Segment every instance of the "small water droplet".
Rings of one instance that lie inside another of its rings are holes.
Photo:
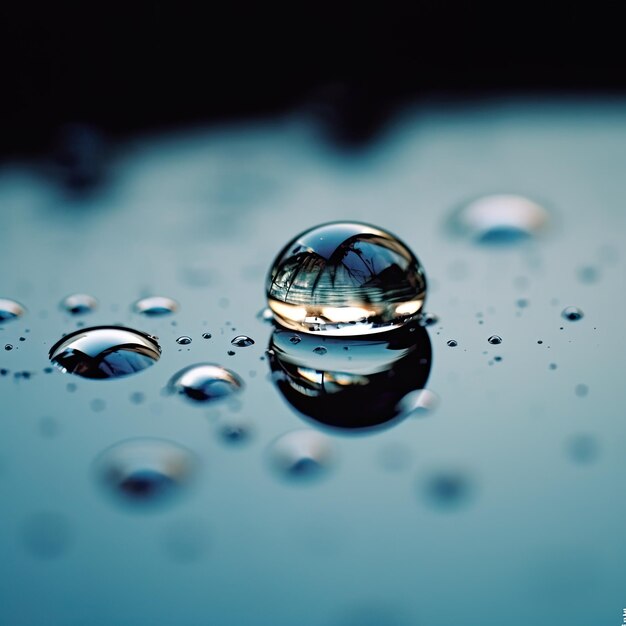
[[[423,488],[423,493],[429,503],[436,508],[443,511],[449,511],[456,510],[466,503],[469,499],[472,491],[472,482],[464,472],[453,470],[435,472],[424,481]]]
[[[322,346],[318,346],[313,349],[314,354],[323,355],[327,353],[327,348],[326,348]]]
[[[176,342],[180,345],[188,345],[192,343],[192,341],[191,337],[187,336],[181,336],[176,339]]]
[[[150,317],[158,317],[172,314],[178,310],[179,306],[177,302],[171,298],[164,296],[151,296],[138,300],[133,306],[134,312]]]
[[[399,411],[403,414],[419,417],[432,413],[438,405],[440,401],[439,395],[427,389],[420,389],[408,393],[407,395],[403,397],[399,404]]]
[[[202,338],[207,339],[211,339],[212,336],[211,333],[206,332],[202,334]]]
[[[70,393],[72,393],[76,391],[77,389],[77,385],[74,383],[67,383],[66,388],[66,390]]]
[[[24,307],[16,301],[8,299],[0,298],[0,324],[22,317],[26,311]]]
[[[72,315],[83,315],[94,311],[98,305],[98,301],[92,296],[85,294],[72,294],[63,299],[59,305],[61,309]]]
[[[252,429],[249,424],[239,421],[231,421],[219,426],[218,433],[221,440],[225,443],[233,445],[240,445],[248,443],[250,441],[252,434]]]
[[[393,235],[375,227],[358,223],[337,222],[318,226],[300,234],[286,245],[275,260],[267,280],[267,292],[268,302],[278,323],[293,330],[336,335],[359,335],[387,330],[404,324],[420,312],[426,295],[426,280],[421,266],[411,251]]]
[[[49,416],[45,416],[39,419],[38,428],[40,433],[43,438],[51,439],[57,436],[61,430],[58,421],[52,417]]]
[[[315,481],[328,473],[335,460],[335,454],[331,439],[316,431],[307,429],[302,429],[289,432],[281,436],[272,443],[268,449],[270,466],[278,475],[284,479],[300,483]]]
[[[177,522],[168,526],[163,537],[163,548],[167,557],[172,561],[179,564],[184,564],[196,562],[204,556],[207,550],[206,524],[195,521],[188,521],[187,520]]]
[[[111,326],[102,326],[78,330],[64,337],[51,348],[49,358],[61,371],[88,378],[102,379],[123,377],[140,371],[149,367],[159,360],[161,349],[152,337],[142,332],[126,328]]]
[[[94,463],[94,472],[97,481],[107,493],[120,503],[144,509],[164,504],[179,494],[195,475],[198,463],[193,453],[179,445],[165,440],[148,438],[140,438],[123,441],[112,446],[100,454]]]
[[[589,387],[585,384],[580,383],[575,386],[575,392],[576,396],[581,397],[585,397],[587,396],[589,391]]]
[[[574,306],[570,306],[565,308],[562,312],[562,317],[570,321],[578,321],[584,317],[584,312],[579,308]]]
[[[299,335],[294,335],[289,338],[290,343],[291,343],[294,345],[296,345],[302,341],[301,337],[297,336]]]
[[[502,339],[500,336],[496,335],[492,335],[488,338],[488,342],[493,345],[498,345],[502,343]]]
[[[419,321],[420,325],[425,326],[423,327],[431,326],[439,322],[439,317],[434,314],[426,312],[426,313],[421,314]]]
[[[13,350],[13,345],[11,344],[6,344],[4,348],[5,348],[6,351],[10,351]]]
[[[585,434],[579,434],[570,438],[567,443],[567,450],[571,459],[578,464],[588,464],[596,461],[599,454],[599,446],[597,440],[593,435]]]
[[[206,402],[225,398],[239,392],[243,387],[243,383],[237,374],[216,364],[203,363],[189,366],[176,373],[170,380],[167,387],[170,392],[183,396],[195,402]]]
[[[458,342],[456,341],[457,340],[451,339],[447,341],[447,346],[452,347],[456,347],[458,346]]]
[[[233,356],[237,353],[233,352],[235,351],[229,350],[227,351],[227,355],[232,356]]]
[[[106,407],[106,403],[104,400],[99,398],[94,398],[96,399],[91,400],[90,405],[91,409],[95,412],[100,412],[104,411]]]
[[[235,337],[231,340],[231,344],[240,347],[247,347],[251,346],[255,343],[253,339],[245,335],[240,335]]]
[[[130,401],[134,404],[142,404],[145,400],[145,394],[141,392],[137,391],[136,392],[132,392],[130,395]]]

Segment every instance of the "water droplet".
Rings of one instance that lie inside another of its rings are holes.
[[[386,444],[379,449],[379,460],[381,465],[386,471],[397,472],[402,471],[408,468],[412,459],[413,453],[410,447],[403,443],[397,443],[394,442]]]
[[[502,361],[502,357],[500,356],[495,356],[493,361],[500,362]]]
[[[94,398],[96,399],[91,400],[90,405],[91,409],[95,412],[100,412],[104,411],[106,407],[106,403],[104,400],[99,398]]]
[[[137,391],[136,392],[132,392],[130,395],[130,401],[134,404],[142,404],[145,400],[145,394],[141,392]]]
[[[299,335],[294,335],[289,338],[290,343],[296,345],[301,342],[301,337],[297,336]]]
[[[134,311],[140,314],[150,317],[156,317],[168,315],[174,313],[178,310],[179,306],[177,302],[169,297],[161,296],[151,296],[138,300],[133,306]]]
[[[71,546],[73,538],[73,528],[64,515],[59,513],[46,511],[30,514],[23,522],[20,529],[20,538],[25,549],[34,557],[45,560],[55,559],[63,556]]]
[[[516,305],[520,308],[524,308],[528,307],[529,303],[529,302],[527,299],[523,298],[521,299],[519,299],[516,301]]]
[[[425,480],[423,486],[423,493],[428,502],[439,510],[451,511],[459,508],[469,500],[472,490],[472,483],[469,478],[464,472],[453,470],[447,470],[434,473]]]
[[[583,434],[579,434],[570,438],[567,444],[567,450],[572,460],[577,463],[582,464],[593,463],[599,455],[599,446],[597,440],[593,435]]]
[[[402,399],[409,394],[424,387],[430,371],[431,347],[427,331],[416,324],[414,333],[406,327],[371,337],[351,337],[349,351],[345,351],[346,339],[325,337],[325,353],[321,355],[314,352],[320,339],[314,335],[303,334],[299,343],[293,345],[291,331],[278,328],[273,332],[268,352],[273,380],[280,392],[293,408],[306,419],[312,419],[316,425],[360,433],[394,425],[406,416]]]
[[[447,341],[447,346],[452,347],[456,347],[458,346],[458,342],[456,341],[457,340],[451,339]]]
[[[356,335],[387,330],[400,326],[417,315],[421,309],[426,295],[426,280],[421,266],[411,251],[391,234],[374,227],[357,223],[330,223],[310,229],[289,242],[275,260],[267,281],[268,302],[278,323],[293,330],[338,335]]]
[[[575,387],[575,392],[576,396],[581,397],[585,397],[587,396],[589,391],[589,387],[587,385],[580,383],[582,384],[577,384]]]
[[[73,315],[81,315],[92,312],[97,308],[98,304],[97,300],[92,296],[84,294],[72,294],[63,299],[60,304],[61,309]]]
[[[570,321],[578,321],[584,317],[584,312],[579,308],[574,306],[570,306],[565,308],[562,312],[562,317]]]
[[[420,325],[425,326],[423,327],[431,326],[439,322],[439,317],[434,314],[426,312],[426,313],[421,314],[419,321]]]
[[[97,482],[114,498],[120,503],[145,508],[164,504],[180,493],[196,474],[198,463],[194,454],[182,446],[165,440],[148,438],[139,438],[124,441],[116,444],[104,451],[95,461],[94,470]]]
[[[211,333],[206,332],[202,334],[202,337],[205,339],[211,339],[212,336]]]
[[[558,369],[557,368],[557,364],[555,363],[550,363],[549,365],[549,369],[552,370]]]
[[[249,424],[239,421],[231,421],[219,426],[218,433],[221,440],[226,443],[236,445],[240,445],[248,443],[250,441],[252,434],[252,429]]]
[[[240,347],[248,347],[254,345],[254,340],[249,337],[245,335],[240,335],[235,337],[231,340],[231,344]]]
[[[488,338],[488,342],[493,345],[498,345],[502,343],[502,338],[497,335],[493,335]]]
[[[191,337],[187,336],[181,336],[176,339],[176,342],[180,345],[188,345],[193,342],[192,341]]]
[[[206,402],[225,398],[240,391],[243,387],[243,381],[233,372],[216,364],[202,363],[189,366],[176,373],[170,380],[168,384],[168,390],[172,393],[178,394],[196,402]]]
[[[6,351],[10,351],[13,350],[13,345],[11,344],[6,344],[4,348],[5,348]]]
[[[331,439],[316,431],[307,429],[302,429],[289,432],[281,436],[272,443],[269,448],[269,461],[272,468],[279,476],[285,479],[298,481],[299,483],[317,480],[327,474],[335,461],[335,453]]]
[[[61,371],[88,378],[102,379],[123,377],[140,371],[149,367],[159,360],[161,350],[153,337],[142,332],[126,328],[111,326],[101,326],[78,330],[64,337],[51,348],[49,355],[50,359]]]
[[[484,196],[465,205],[454,212],[449,221],[449,229],[454,233],[485,244],[512,244],[537,235],[544,229],[548,221],[548,213],[545,208],[527,198],[517,195],[503,194]]]
[[[326,348],[322,346],[318,346],[313,349],[313,352],[319,355],[323,355],[327,353],[327,348]]]
[[[0,298],[0,324],[17,319],[25,314],[25,308],[20,304],[13,300]]]
[[[230,350],[228,350],[227,353],[229,356],[234,356],[236,353],[234,351]]]
[[[599,279],[600,273],[598,269],[592,266],[586,266],[581,268],[577,271],[578,279],[583,283],[589,284],[597,282]]]

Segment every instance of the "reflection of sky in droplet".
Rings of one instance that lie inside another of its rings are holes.
[[[118,378],[138,372],[154,364],[160,357],[160,347],[152,337],[139,331],[121,327],[102,326],[78,330],[64,337],[50,349],[50,359],[61,371],[87,378],[99,379]]]

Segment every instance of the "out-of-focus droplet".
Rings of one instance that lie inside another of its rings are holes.
[[[570,321],[577,321],[583,318],[584,314],[582,310],[575,306],[570,306],[563,309],[562,313],[562,317]]]
[[[230,419],[229,421],[220,425],[218,429],[218,435],[222,442],[230,445],[239,446],[248,443],[252,437],[252,427],[246,422],[239,420]]]
[[[176,339],[176,342],[180,345],[188,345],[192,343],[192,341],[191,337],[187,336],[181,336]]]
[[[582,464],[588,464],[596,461],[599,455],[599,446],[597,440],[593,435],[587,434],[578,434],[571,437],[567,442],[567,451],[570,457],[575,463]]]
[[[314,354],[323,355],[327,353],[327,348],[323,346],[318,346],[313,349]]]
[[[400,326],[417,316],[421,309],[426,295],[426,280],[422,267],[411,251],[393,235],[375,227],[358,223],[338,223],[318,226],[302,233],[287,244],[275,260],[267,279],[267,292],[268,302],[278,324],[294,330],[334,335],[354,336],[388,330]]]
[[[202,403],[226,398],[241,391],[244,384],[237,374],[217,364],[201,363],[186,367],[178,372],[170,379],[167,389],[172,393],[183,396],[192,401]]]
[[[177,302],[171,298],[163,296],[151,296],[149,297],[143,298],[134,303],[133,308],[135,312],[148,317],[158,317],[172,314],[178,310],[179,306]]]
[[[4,348],[6,351],[10,351],[13,350],[13,345],[11,344],[5,344]]]
[[[153,337],[142,332],[127,328],[111,326],[102,326],[78,330],[64,337],[51,348],[49,358],[61,371],[87,378],[102,379],[123,377],[146,369],[159,360],[161,351],[160,347]]]
[[[496,335],[492,335],[488,338],[488,342],[493,345],[498,345],[502,343],[502,339],[500,336]]]
[[[253,339],[245,335],[238,335],[231,340],[231,344],[240,347],[247,347],[251,346],[255,343]]]
[[[421,314],[419,321],[420,325],[425,327],[434,325],[439,322],[439,318],[436,314],[426,312]]]
[[[439,404],[440,400],[439,396],[432,391],[427,389],[421,389],[410,392],[400,400],[399,407],[400,412],[404,415],[421,416],[432,413]]]
[[[268,323],[272,322],[274,318],[274,315],[272,311],[269,307],[265,307],[259,311],[256,317],[260,321]]]
[[[538,235],[545,227],[549,220],[549,215],[545,208],[529,199],[522,196],[506,194],[485,196],[471,202],[456,210],[450,218],[449,227],[455,233],[484,244],[511,244]]]
[[[316,480],[327,474],[335,461],[336,454],[330,438],[316,431],[307,429],[302,429],[289,432],[281,436],[272,443],[268,449],[270,465],[275,472],[284,479],[296,481],[300,483]]]
[[[0,298],[0,324],[22,317],[26,311],[24,307],[16,301],[8,299]]]
[[[33,557],[44,560],[52,560],[63,556],[69,549],[73,540],[73,528],[65,516],[60,513],[49,511],[32,513],[23,522],[20,528],[20,536],[23,546]]]
[[[589,391],[589,387],[585,384],[580,383],[575,386],[575,392],[576,396],[581,397],[585,397],[587,396]]]
[[[98,301],[92,296],[85,294],[73,294],[66,297],[61,301],[60,306],[61,309],[72,315],[83,315],[94,311],[98,305]]]
[[[96,480],[106,492],[121,504],[143,509],[163,505],[178,495],[191,481],[197,473],[198,465],[197,459],[191,451],[177,444],[166,440],[149,438],[138,438],[117,443],[101,453],[94,463],[94,469]]]
[[[463,472],[455,470],[436,471],[424,480],[421,486],[422,492],[427,502],[435,508],[439,510],[450,511],[459,509],[469,501],[473,488],[472,482],[467,474]]]

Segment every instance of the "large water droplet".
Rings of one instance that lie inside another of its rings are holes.
[[[16,319],[24,315],[25,309],[22,305],[15,301],[8,299],[0,298],[0,324]]]
[[[162,296],[153,296],[139,299],[133,306],[134,311],[143,315],[150,317],[157,317],[172,314],[178,310],[178,303],[174,300],[168,297]]]
[[[479,242],[489,244],[510,244],[537,235],[547,224],[549,217],[545,208],[529,199],[522,196],[506,194],[484,196],[465,205],[453,213],[449,223],[450,229],[457,234],[465,236]]]
[[[60,304],[61,309],[73,315],[82,315],[93,311],[97,308],[98,304],[97,300],[92,296],[85,294],[72,294],[63,299]]]
[[[421,265],[411,251],[394,236],[375,227],[357,223],[330,223],[313,228],[301,234],[288,243],[275,260],[267,280],[268,303],[280,325],[296,330],[336,335],[357,335],[388,330],[403,324],[417,315],[421,309],[426,295],[426,280]]]
[[[206,402],[225,398],[240,391],[243,387],[243,382],[234,372],[216,364],[203,363],[189,366],[176,373],[170,380],[167,387],[170,392],[181,395],[195,402]]]
[[[64,337],[51,348],[49,355],[50,359],[61,371],[78,375],[86,378],[103,379],[123,377],[148,368],[160,359],[161,348],[153,337],[142,332],[126,328],[111,326],[101,326],[78,330]]]
[[[578,321],[584,317],[584,312],[579,308],[574,306],[570,306],[565,308],[562,312],[562,317],[570,321]]]
[[[191,451],[177,444],[165,440],[148,438],[139,438],[124,441],[114,445],[103,452],[96,460],[94,466],[96,479],[108,493],[120,503],[144,508],[164,504],[180,493],[183,487],[187,485],[195,475],[198,464],[196,457]]]
[[[235,337],[231,340],[231,344],[240,347],[247,347],[251,346],[255,343],[253,339],[245,335],[240,335]]]
[[[289,432],[281,436],[269,446],[269,461],[272,468],[284,479],[305,482],[316,480],[324,476],[332,466],[335,460],[335,453],[330,439],[317,431],[306,429],[302,429]]]
[[[427,331],[416,325],[380,334],[375,337],[356,337],[344,339],[303,334],[299,343],[291,343],[292,332],[278,328],[273,332],[268,352],[274,382],[287,401],[304,417],[334,429],[357,431],[361,432],[395,424],[415,408],[414,404],[404,406],[401,401],[409,394],[424,387],[430,371],[431,349]],[[323,353],[313,348],[324,347]],[[318,346],[321,338],[324,346]]]

